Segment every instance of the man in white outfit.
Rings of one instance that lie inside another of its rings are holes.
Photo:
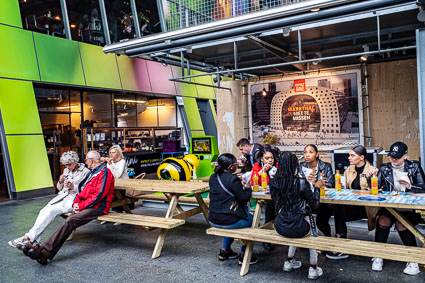
[[[64,213],[72,212],[72,205],[76,195],[78,192],[78,185],[90,171],[84,164],[78,163],[79,158],[76,152],[72,151],[68,151],[63,153],[59,161],[66,167],[57,184],[57,188],[59,191],[58,195],[51,200],[39,213],[37,218],[32,228],[23,236],[8,242],[9,245],[20,249],[27,244],[32,245],[41,242],[41,235],[50,223],[58,216]]]

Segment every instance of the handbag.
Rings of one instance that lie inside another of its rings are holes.
[[[234,198],[234,199],[230,207],[230,210],[236,211],[239,206],[239,203],[236,201],[235,196],[235,195],[228,190],[223,184],[219,176],[217,174],[217,178],[220,185],[223,190],[228,194]],[[247,208],[246,208],[249,212],[249,206],[247,202]]]

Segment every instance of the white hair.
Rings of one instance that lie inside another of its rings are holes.
[[[99,152],[95,151],[90,151],[88,152],[86,157],[92,159],[96,162],[100,162],[100,156]]]
[[[68,151],[63,153],[60,159],[60,162],[64,165],[76,162],[78,163],[79,159],[78,154],[76,152],[72,151]]]

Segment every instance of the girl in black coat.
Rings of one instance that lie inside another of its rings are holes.
[[[236,157],[229,153],[224,153],[218,157],[217,161],[218,165],[215,169],[215,173],[211,175],[209,183],[210,187],[209,222],[214,227],[228,229],[235,229],[251,227],[253,216],[248,210],[248,206],[252,191],[250,187],[246,188],[242,185],[241,180],[235,175],[238,165]],[[237,253],[232,252],[231,245],[235,239],[224,236],[222,247],[219,254],[219,260],[225,260],[238,257]],[[246,246],[242,246],[238,264],[242,264],[244,253]],[[251,264],[255,264],[258,260],[252,256]]]
[[[278,215],[275,220],[275,229],[281,236],[292,238],[300,238],[306,236],[310,231],[310,222],[304,218],[309,214],[309,209],[316,209],[319,207],[320,195],[319,188],[315,187],[312,189],[306,179],[299,176],[298,171],[299,166],[297,157],[293,154],[289,152],[285,152],[280,157],[278,162],[279,164],[276,175],[270,184],[270,190],[271,196],[276,208]],[[317,266],[317,253],[315,249],[310,249],[310,266],[308,276],[309,279],[316,279],[324,273],[321,268]],[[283,271],[291,271],[301,267],[301,262],[295,260],[294,258],[296,247],[289,246],[288,257],[284,264]]]

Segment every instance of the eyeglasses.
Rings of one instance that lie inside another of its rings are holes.
[[[90,160],[93,160],[93,158],[86,158],[85,161],[86,162]]]
[[[70,167],[74,164],[72,163],[68,163],[70,164],[64,164],[65,167]]]

